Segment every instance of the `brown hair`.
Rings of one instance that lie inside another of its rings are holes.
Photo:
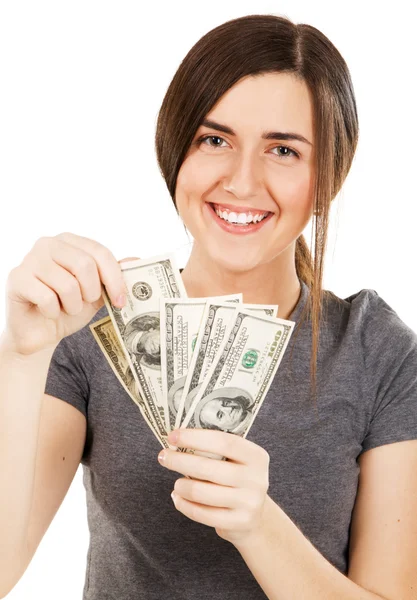
[[[311,92],[313,101],[314,155],[314,260],[303,235],[297,237],[295,253],[295,264],[298,277],[306,283],[310,290],[309,299],[304,308],[298,328],[308,313],[312,323],[312,348],[310,368],[315,400],[317,395],[316,371],[323,300],[327,297],[337,298],[333,293],[322,289],[323,273],[331,202],[340,190],[351,166],[358,140],[358,119],[355,98],[349,70],[341,54],[323,33],[309,24],[296,24],[284,17],[272,15],[248,15],[224,23],[205,34],[191,49],[181,63],[167,90],[158,115],[155,143],[158,164],[176,208],[175,193],[178,173],[197,130],[205,116],[226,92],[243,77],[275,72],[288,72],[305,82]]]

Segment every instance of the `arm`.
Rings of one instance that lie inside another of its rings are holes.
[[[23,575],[65,495],[77,469],[84,445],[86,426],[85,416],[70,404],[44,394],[45,384],[53,350],[47,350],[31,355],[20,355],[9,349],[3,334],[0,340],[0,490],[0,598],[6,597]]]
[[[307,539],[278,505],[267,494],[269,457],[262,448],[246,439],[219,431],[183,428],[169,434],[168,441],[182,448],[190,448],[227,457],[227,462],[171,450],[162,450],[163,466],[194,478],[177,480],[174,489],[176,493],[173,498],[177,510],[193,520],[215,528],[219,536],[234,544],[261,587],[270,600],[417,600],[417,572],[415,567],[417,556],[417,439],[389,444],[368,450],[358,459],[361,467],[359,489],[352,518],[349,573],[347,578],[325,559]]]
[[[269,600],[289,600],[293,598],[315,600],[389,600],[384,597],[366,590],[346,577],[325,559],[277,504],[268,495],[266,499],[263,525],[258,534],[241,544],[235,544],[242,557],[267,596]]]
[[[7,578],[12,578],[21,558],[20,554],[25,545],[35,469],[36,450],[42,398],[49,365],[53,350],[45,350],[29,356],[22,356],[10,350],[3,335],[0,339],[0,486],[2,492],[0,496],[0,597],[9,586]]]

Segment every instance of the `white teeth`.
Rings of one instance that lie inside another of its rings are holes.
[[[218,216],[228,222],[242,224],[257,223],[264,219],[269,213],[259,214],[254,216],[251,214],[230,212],[230,213],[225,210],[223,211],[215,207],[215,211]]]

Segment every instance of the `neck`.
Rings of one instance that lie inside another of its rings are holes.
[[[235,293],[243,293],[243,303],[256,304],[279,304],[278,317],[288,319],[295,307],[299,299],[301,291],[300,283],[296,272],[294,252],[295,245],[288,248],[271,262],[259,265],[247,271],[234,271],[217,264],[206,255],[199,252],[194,244],[191,255],[182,273],[182,279],[188,295],[191,298],[227,295]]]

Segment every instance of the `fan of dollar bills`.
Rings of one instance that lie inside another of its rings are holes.
[[[218,429],[245,437],[253,423],[272,382],[292,334],[295,323],[277,317],[278,305],[243,304],[242,294],[202,298],[188,298],[174,255],[168,254],[151,258],[122,262],[121,267],[126,286],[126,304],[121,309],[113,306],[103,286],[103,296],[109,315],[89,326],[104,355],[121,384],[138,407],[147,424],[163,447],[171,447],[166,438],[170,431],[180,427]]]

